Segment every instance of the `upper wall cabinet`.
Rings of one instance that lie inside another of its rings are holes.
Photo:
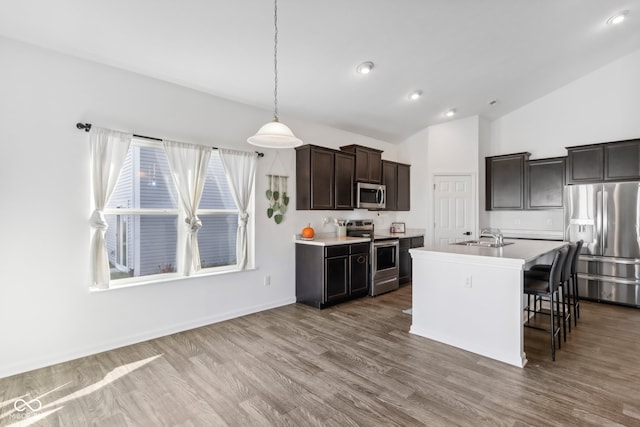
[[[621,181],[631,181],[640,180],[640,139],[629,140],[584,146],[568,147],[567,178],[567,184],[576,184]]]
[[[640,139],[635,139],[622,142],[609,143],[604,146],[604,175],[605,181],[619,181],[636,180],[640,179]]]
[[[354,209],[353,192],[355,169],[355,159],[354,155],[322,147],[310,145],[306,145],[296,148],[296,210],[319,210]]]
[[[340,147],[343,151],[355,154],[356,170],[356,181],[361,182],[375,183],[380,184],[382,181],[382,164],[381,155],[383,151],[357,145],[351,145]]]
[[[386,206],[385,210],[392,211],[410,211],[410,165],[383,160],[382,162],[383,178],[382,182],[386,187]]]
[[[526,162],[527,190],[527,201],[526,208],[530,210],[545,209],[561,209],[563,206],[563,198],[565,175],[565,157],[530,160]]]
[[[566,180],[567,184],[576,184],[602,182],[604,177],[603,158],[604,160],[604,146],[602,144],[576,147],[568,147],[567,168],[567,175]]]
[[[521,210],[525,209],[525,178],[526,174],[525,163],[529,159],[530,153],[526,152],[507,155],[490,157],[486,157],[486,210]]]

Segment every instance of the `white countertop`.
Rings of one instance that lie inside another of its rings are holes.
[[[321,246],[328,246],[346,244],[370,242],[372,240],[367,237],[351,237],[343,236],[339,237],[334,233],[317,233],[313,240],[303,240],[300,234],[294,235],[294,240],[296,244],[301,244]]]
[[[544,254],[552,251],[564,245],[564,242],[557,241],[514,239],[505,239],[504,242],[514,242],[512,244],[498,248],[475,246],[470,246],[451,244],[441,244],[427,245],[422,248],[411,249],[409,253],[414,253],[418,254],[421,252],[436,253],[450,256],[473,257],[485,257],[520,260],[526,263],[534,260]],[[492,241],[492,239],[481,239],[483,240]]]

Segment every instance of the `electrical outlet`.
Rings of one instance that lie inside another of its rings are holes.
[[[265,276],[264,277],[264,286],[270,286],[271,282],[270,277],[271,276],[267,275]]]

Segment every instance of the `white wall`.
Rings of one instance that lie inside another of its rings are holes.
[[[256,195],[256,270],[217,276],[183,279],[166,283],[96,292],[89,292],[89,224],[90,207],[88,134],[75,129],[75,122],[85,121],[106,127],[190,142],[251,150],[245,139],[272,117],[270,112],[223,100],[182,87],[0,38],[0,201],[0,377],[260,310],[293,302],[295,298],[293,234],[310,222],[320,231],[335,231],[320,224],[324,216],[338,217],[373,216],[366,212],[312,212],[295,210],[295,151],[267,151],[258,166]],[[383,158],[397,160],[397,146],[282,115],[283,120],[307,143],[335,147],[356,143],[385,150]],[[281,225],[266,218],[266,173],[289,174],[292,205]],[[271,276],[271,286],[265,287],[262,281],[265,275]]]
[[[426,241],[431,242],[433,237],[433,175],[438,174],[469,174],[473,177],[475,193],[477,195],[479,134],[481,118],[475,116],[429,127],[415,134],[403,142],[400,146],[404,162],[411,164],[411,211],[407,213],[398,213],[397,217],[413,226],[426,229]],[[476,198],[474,211],[478,211]],[[476,215],[476,225],[478,220]]]
[[[488,144],[481,146],[481,157],[529,151],[532,159],[567,155],[565,147],[636,138],[640,137],[640,60],[639,50],[581,78],[491,123],[491,138]],[[483,212],[481,224],[506,229],[537,230],[552,233],[562,233],[562,210],[535,212]],[[484,171],[481,176],[481,189],[484,185]]]

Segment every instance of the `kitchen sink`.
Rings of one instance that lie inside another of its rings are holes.
[[[456,242],[451,244],[466,246],[470,246],[487,247],[496,248],[501,247],[515,243],[513,242],[504,242],[501,244],[497,244],[489,241],[479,240],[467,240],[469,241]]]

